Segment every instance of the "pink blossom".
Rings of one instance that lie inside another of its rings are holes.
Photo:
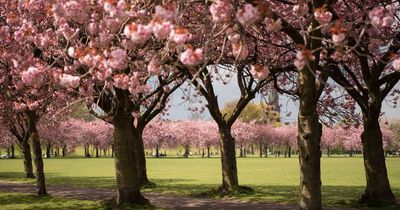
[[[197,49],[193,50],[192,48],[187,48],[184,52],[180,54],[180,60],[183,64],[193,66],[193,65],[197,65],[201,63],[203,59],[203,50],[201,49]]]
[[[178,10],[175,3],[170,3],[160,6],[162,5],[157,5],[155,8],[155,12],[156,16],[157,16],[169,21],[173,21],[177,15],[178,11]]]
[[[236,17],[241,24],[244,25],[249,25],[254,23],[261,17],[260,13],[256,7],[255,7],[251,4],[245,4],[244,7],[243,7],[237,11],[236,16]]]
[[[392,65],[395,70],[400,72],[400,58],[397,58],[393,60]]]
[[[253,76],[254,78],[259,79],[264,79],[268,77],[269,75],[269,70],[268,66],[256,65],[251,65],[251,69],[250,72]]]
[[[312,54],[310,50],[306,49],[305,49],[301,51],[297,51],[296,56],[296,60],[295,58],[294,65],[295,65],[298,70],[299,68],[299,70],[304,68],[306,64],[306,60],[311,61],[315,60],[315,56]]]
[[[75,88],[79,87],[80,83],[80,78],[79,76],[75,76],[67,74],[62,74],[59,79],[60,80],[60,84],[65,87],[70,88]]]
[[[239,60],[243,60],[243,59],[247,58],[247,57],[249,54],[249,50],[246,44],[237,43],[233,43],[232,46],[232,55],[236,58],[237,56]]]
[[[158,59],[154,58],[150,61],[150,62],[147,67],[147,70],[150,74],[155,75],[153,74],[157,75],[160,75],[161,73],[161,63]]]
[[[152,31],[157,38],[162,39],[166,38],[171,32],[171,31],[173,28],[174,27],[171,22],[162,20],[162,19],[155,18],[151,23],[151,25]]]
[[[317,21],[322,25],[329,23],[332,19],[332,13],[324,9],[316,9],[314,13],[314,16]]]
[[[27,104],[28,109],[34,111],[32,110],[37,110],[39,108],[39,104],[38,101],[33,101],[35,102],[31,101],[28,101]]]
[[[233,33],[228,35],[228,39],[233,43],[238,43],[240,40],[240,34],[236,33]]]
[[[151,36],[152,31],[150,26],[133,23],[130,23],[132,24],[126,26],[124,29],[124,35],[128,38],[134,43],[137,44],[141,44],[148,40]]]
[[[122,74],[117,74],[116,76],[115,74],[113,78],[114,82],[115,83],[113,83],[116,88],[124,89],[124,90],[129,88],[129,84],[130,78],[128,75]]]
[[[334,44],[341,44],[346,38],[346,34],[344,33],[336,33],[338,34],[333,34],[332,36],[332,40]]]
[[[178,28],[176,29],[171,31],[170,36],[170,40],[176,42],[178,44],[184,44],[186,42],[191,40],[192,38],[192,34],[190,34],[188,29],[182,28]]]
[[[309,11],[308,5],[306,4],[302,4],[300,5],[296,5],[293,7],[293,11],[298,17],[302,17],[307,15]]]
[[[372,10],[368,13],[368,15],[371,21],[371,23],[375,28],[390,27],[393,25],[394,21],[394,17],[395,11],[394,7],[393,7],[390,6],[385,9],[384,7],[377,7]]]
[[[220,22],[229,21],[231,18],[233,7],[233,6],[230,0],[216,0],[215,2],[214,0],[210,7],[210,12],[214,21],[216,22]]]
[[[14,109],[17,111],[23,111],[27,108],[26,104],[22,103],[20,103],[14,102]]]
[[[43,72],[38,68],[36,67],[29,67],[27,70],[22,72],[21,74],[21,78],[24,84],[31,86],[38,87],[40,87],[44,80]]]
[[[281,18],[278,18],[276,21],[268,17],[267,16],[264,20],[264,23],[267,31],[273,32],[277,32],[281,30],[282,28],[282,22]]]
[[[387,16],[383,18],[382,21],[382,26],[385,27],[390,27],[392,26],[394,22],[394,18],[390,16]]]
[[[124,70],[122,69],[126,68],[126,60],[127,54],[125,50],[119,48],[117,49],[116,49],[111,52],[111,56],[109,60],[108,58],[107,65],[111,68],[120,70]]]

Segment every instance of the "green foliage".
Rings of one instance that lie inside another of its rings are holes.
[[[239,158],[238,162],[239,178],[240,185],[248,186],[254,189],[254,193],[247,194],[229,195],[236,199],[276,203],[296,204],[298,200],[298,189],[299,171],[298,158]],[[147,192],[170,193],[184,195],[199,195],[213,188],[218,188],[220,184],[221,167],[219,158],[191,158],[187,159],[179,158],[147,158],[147,165],[148,175],[151,181],[156,183],[158,187],[143,190]],[[323,206],[352,206],[363,192],[365,185],[365,177],[362,157],[335,157],[331,158],[322,158],[321,166],[323,202]],[[57,185],[112,189],[116,185],[115,181],[114,160],[110,158],[92,159],[45,159],[45,166],[46,177],[49,185]],[[23,167],[21,158],[16,160],[0,160],[0,179],[34,183],[36,181],[23,179]],[[398,173],[400,162],[400,158],[387,158],[387,165],[390,182],[396,197],[400,197],[400,173]]]
[[[278,112],[273,111],[273,109],[269,106],[263,103],[258,103],[250,102],[246,107],[241,113],[239,116],[239,119],[244,122],[247,123],[254,121],[260,123],[276,123],[280,121],[280,117]],[[237,101],[230,101],[232,102],[227,102],[223,108],[221,109],[221,113],[227,117],[231,116],[234,111]]]

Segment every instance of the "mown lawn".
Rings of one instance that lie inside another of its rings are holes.
[[[250,186],[256,190],[253,194],[233,196],[235,198],[246,200],[293,204],[298,202],[298,195],[299,167],[297,158],[238,158],[239,181],[241,185]],[[157,184],[157,188],[147,189],[143,191],[152,192],[171,193],[189,195],[196,195],[217,187],[221,181],[220,159],[216,158],[207,159],[197,158],[184,159],[180,158],[147,158],[148,177]],[[365,180],[362,158],[358,157],[348,158],[322,158],[323,206],[351,206],[364,190]],[[113,188],[115,184],[114,162],[111,158],[89,159],[45,159],[45,170],[48,184],[55,185],[61,185],[102,188]],[[34,183],[34,180],[28,180],[21,178],[23,169],[22,160],[0,160],[0,179]],[[391,186],[396,196],[400,198],[400,158],[387,158],[387,164]]]
[[[10,193],[0,192],[0,209],[5,210],[50,210],[48,209],[57,210],[74,209],[87,210],[104,209],[102,205],[98,202],[79,200],[70,199],[56,198],[50,196],[42,197],[38,197],[34,195],[21,193]]]

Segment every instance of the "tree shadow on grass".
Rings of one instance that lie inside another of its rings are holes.
[[[214,194],[206,194],[213,188],[217,188],[218,184],[206,184],[196,183],[194,179],[153,179],[149,178],[158,185],[156,187],[143,190],[146,193],[155,193],[185,195],[195,197],[202,197],[222,199],[233,199],[271,203],[287,204],[297,205],[299,196],[299,187],[295,185],[268,185],[264,186],[258,185],[248,185],[256,191],[251,193],[234,195],[235,194],[222,197]],[[62,186],[82,188],[86,188],[90,190],[95,188],[111,192],[116,187],[116,181],[114,177],[66,177],[59,174],[46,174],[47,183],[51,186]],[[323,206],[353,207],[364,207],[358,205],[357,200],[364,191],[364,186],[332,186],[322,185]],[[34,183],[33,179],[23,179],[23,173],[13,172],[0,172],[0,179],[16,181],[22,181],[27,180]],[[400,189],[393,189],[393,190],[398,199],[400,195]],[[387,207],[387,209],[400,209],[400,205],[392,207]],[[86,197],[82,193],[82,198]]]
[[[38,210],[45,210],[52,209],[56,210],[75,209],[94,209],[92,210],[99,209],[104,209],[101,204],[94,202],[68,199],[64,199],[56,198],[49,196],[39,197],[34,195],[22,193],[0,193],[0,203],[3,209],[15,209]]]

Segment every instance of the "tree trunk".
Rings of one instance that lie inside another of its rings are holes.
[[[62,156],[63,158],[66,157],[66,147],[64,146],[62,146]]]
[[[289,145],[288,150],[288,157],[291,158],[291,147]]]
[[[243,157],[244,156],[243,151],[243,147],[241,143],[240,148],[240,152],[239,157]]]
[[[221,157],[222,171],[222,189],[229,191],[234,191],[238,189],[239,185],[237,171],[237,167],[235,149],[235,140],[231,133],[231,128],[226,126],[219,126],[220,144]]]
[[[205,156],[205,154],[204,147],[201,152],[202,156],[203,159]]]
[[[183,157],[188,158],[190,154],[190,152],[189,145],[185,145],[184,148],[185,152],[184,150],[184,154]]]
[[[96,154],[96,158],[99,158],[99,150],[96,146],[95,150]]]
[[[264,154],[265,152],[264,157],[266,157],[267,159],[268,155],[268,146],[265,142],[264,147]]]
[[[13,159],[15,159],[15,149],[14,144],[11,144],[10,148],[11,150],[11,154],[10,158]]]
[[[330,157],[330,147],[327,147],[327,156]]]
[[[207,157],[210,158],[211,157],[210,152],[210,147],[207,147]]]
[[[139,128],[133,128],[133,132],[134,136],[133,141],[134,139],[134,148],[135,152],[134,153],[136,157],[136,164],[137,168],[139,185],[142,186],[150,185],[154,185],[154,183],[151,183],[148,178],[147,173],[146,163],[144,147],[143,138],[142,139],[143,133],[143,129]]]
[[[364,115],[364,130],[361,136],[363,146],[364,168],[365,166],[366,181],[367,185],[365,191],[360,200],[360,201],[364,203],[372,204],[395,203],[395,197],[391,189],[387,173],[382,140],[382,134],[380,128],[379,121],[379,117],[380,111],[372,109],[367,115]]]
[[[137,171],[136,162],[134,147],[133,118],[130,113],[122,113],[122,110],[118,110],[114,117],[113,121],[114,131],[114,139],[115,165],[117,185],[117,203],[119,206],[127,204],[127,205],[138,204],[147,204],[148,200],[142,196],[140,192],[140,188]]]
[[[156,158],[159,158],[160,157],[159,150],[159,146],[157,144],[156,149]]]
[[[46,158],[50,158],[51,150],[51,144],[46,144]]]
[[[36,169],[36,176],[38,195],[40,196],[45,195],[47,194],[46,189],[45,182],[44,167],[42,155],[42,150],[37,131],[38,130],[34,129],[31,134],[30,138],[33,146],[34,160],[35,165]]]
[[[33,173],[33,169],[31,151],[30,146],[28,141],[25,141],[25,143],[22,143],[21,147],[21,151],[24,167],[25,178],[35,178],[34,174]]]
[[[300,174],[300,209],[307,209],[318,210],[322,209],[321,200],[321,185],[320,158],[321,155],[320,146],[322,131],[322,126],[318,121],[318,115],[316,109],[319,96],[316,90],[316,83],[315,72],[317,61],[313,62],[310,62],[310,67],[306,67],[300,70],[298,78],[299,86],[299,102],[300,104],[298,116],[298,140],[299,152]]]

